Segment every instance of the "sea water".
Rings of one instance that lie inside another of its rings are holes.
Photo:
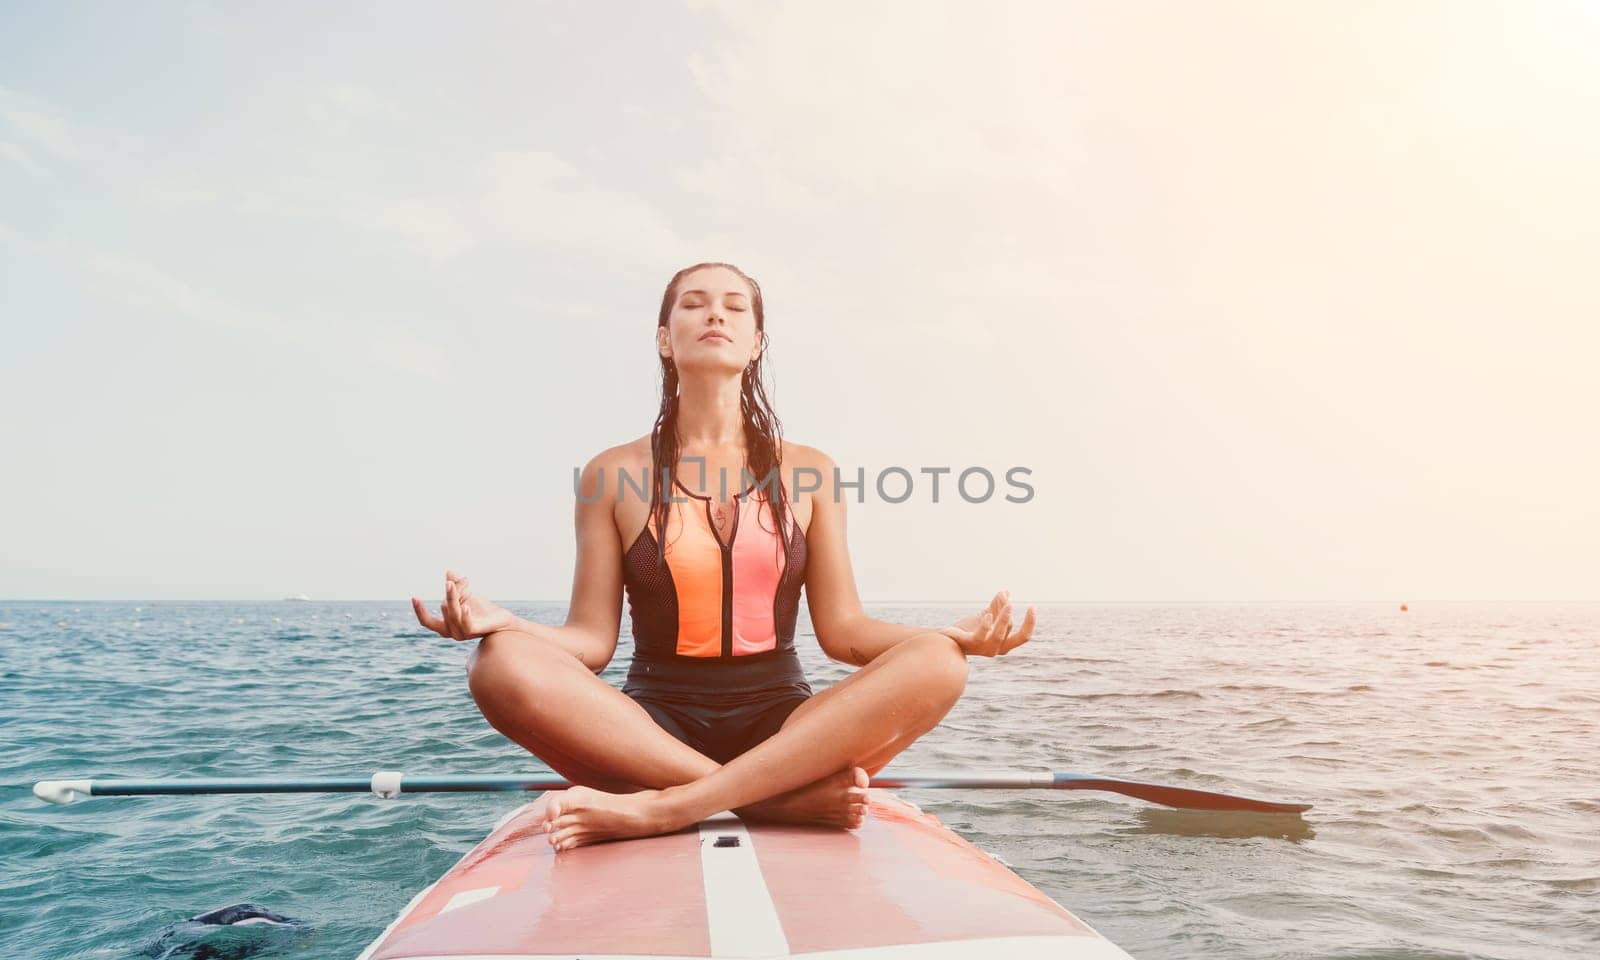
[[[1584,958],[1600,955],[1600,605],[1359,605],[1042,605],[1034,640],[1001,660],[973,659],[966,694],[941,724],[890,767],[1068,770],[1315,804],[1303,817],[1176,811],[1109,794],[1041,791],[904,791],[905,796],[1005,863],[1138,958]],[[404,600],[392,603],[0,603],[0,958],[218,956],[353,958],[421,888],[439,877],[524,795],[411,795],[387,801],[363,794],[98,798],[58,807],[34,799],[30,785],[43,778],[368,775],[379,768],[453,775],[547,770],[482,720],[464,684],[470,648],[420,629]],[[173,940],[173,924],[198,913],[250,900],[304,925],[213,942]],[[969,612],[965,605],[872,605],[874,617],[937,627]],[[821,656],[802,610],[801,657],[817,690],[849,672]],[[510,605],[528,619],[559,623],[562,606]],[[631,648],[625,635],[605,678],[620,686]]]

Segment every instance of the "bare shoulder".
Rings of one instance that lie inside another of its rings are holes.
[[[791,471],[797,468],[810,468],[821,472],[824,478],[829,478],[835,466],[833,459],[816,447],[784,440],[783,460],[787,470]]]
[[[650,436],[647,434],[642,437],[607,448],[596,455],[590,462],[597,465],[609,467],[635,468],[651,465],[651,449]]]
[[[589,459],[582,471],[582,484],[586,491],[595,487],[599,475],[610,475],[602,489],[615,492],[621,474],[625,472],[637,477],[651,465],[650,438],[648,434],[640,438],[606,448]]]
[[[608,449],[605,453],[613,456],[618,464],[635,470],[652,465],[651,435],[647,433],[638,438]]]
[[[837,467],[832,457],[814,446],[784,441],[784,480],[789,490],[801,490],[800,500],[804,505],[804,515],[808,530],[817,509],[832,514],[831,505],[840,499],[835,495],[829,495],[826,491],[832,491]]]

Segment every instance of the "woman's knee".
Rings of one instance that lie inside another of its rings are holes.
[[[906,640],[907,654],[912,656],[918,664],[918,674],[931,686],[945,695],[952,703],[963,694],[968,677],[967,657],[955,640],[941,633],[934,632],[915,636]]]
[[[481,707],[491,703],[497,703],[510,695],[534,693],[536,687],[556,677],[565,677],[554,658],[560,655],[548,642],[529,634],[507,630],[489,634],[479,640],[477,647],[469,657],[466,667],[469,690]]]

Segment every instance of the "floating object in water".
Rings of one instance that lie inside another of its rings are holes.
[[[1409,608],[1407,604],[1402,603],[1399,608],[1401,612],[1407,612]]]
[[[919,808],[883,790],[872,789],[864,822],[858,830],[746,822],[726,811],[672,834],[593,844],[557,852],[547,840],[543,797],[516,809],[434,884],[418,894],[358,960],[471,957],[764,957],[848,957],[852,960],[917,960],[996,957],[1068,960],[1128,960],[1128,954],[1021,877]]]
[[[244,960],[273,946],[311,933],[310,925],[299,919],[279,914],[259,904],[244,902],[209,911],[167,925],[146,944],[142,952],[147,956],[168,960],[187,958],[191,960]]]
[[[191,917],[187,922],[227,926],[268,924],[283,925],[292,925],[302,922],[291,918],[278,914],[260,905],[247,902],[228,906]]]

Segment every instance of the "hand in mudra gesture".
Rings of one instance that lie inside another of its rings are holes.
[[[513,625],[516,620],[511,613],[488,599],[470,592],[467,579],[451,571],[446,571],[445,595],[440,616],[433,615],[418,597],[412,596],[413,607],[420,624],[440,635],[459,641],[478,638]]]
[[[952,638],[967,656],[1002,656],[1029,640],[1035,623],[1035,607],[1030,605],[1021,624],[1012,630],[1012,609],[1009,590],[1001,590],[983,611],[963,618],[939,631]]]

